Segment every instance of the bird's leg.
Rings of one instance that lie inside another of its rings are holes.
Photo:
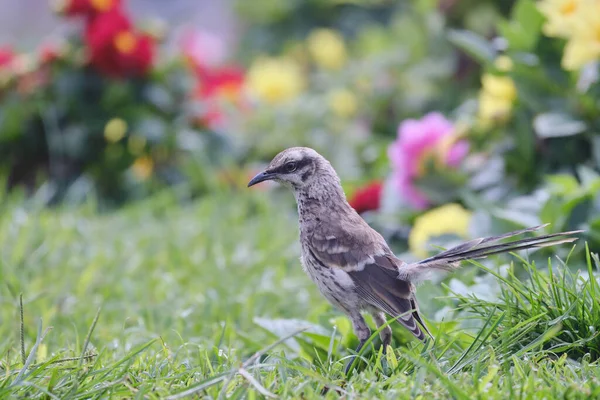
[[[392,330],[390,326],[386,324],[387,322],[384,312],[374,311],[373,310],[372,315],[374,320],[378,328],[380,328],[385,325],[387,325],[380,331],[380,336],[382,343],[383,354],[386,354],[387,348],[391,343],[392,334]]]
[[[355,351],[356,354],[358,354],[365,344],[371,334],[370,330],[361,314],[358,312],[350,315],[351,320],[353,325],[354,331],[360,341],[360,342]],[[356,356],[352,356],[349,360],[345,368],[345,373],[347,374]]]

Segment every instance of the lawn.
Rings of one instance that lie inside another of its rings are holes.
[[[565,271],[560,259],[553,258],[552,276],[544,263],[536,269],[515,256],[509,256],[515,267],[531,278],[522,280],[509,273],[489,279],[500,289],[496,300],[453,294],[445,284],[451,279],[496,273],[496,266],[509,258],[497,258],[484,265],[470,265],[440,283],[423,285],[418,293],[436,340],[425,347],[405,334],[396,324],[394,353],[383,356],[378,352],[379,338],[373,340],[348,378],[342,370],[357,340],[351,333],[349,322],[322,299],[299,265],[296,218],[292,197],[287,193],[225,191],[182,206],[171,191],[111,213],[98,214],[93,203],[75,210],[42,208],[5,198],[0,215],[0,398],[232,398],[340,398],[524,398],[597,398],[600,394],[600,372],[596,360],[600,355],[598,284],[586,278],[598,268],[597,258],[588,257],[586,272],[584,244],[581,240],[571,257],[584,259],[581,277]],[[435,322],[436,307],[450,310],[443,322]],[[19,300],[22,293],[22,328]]]

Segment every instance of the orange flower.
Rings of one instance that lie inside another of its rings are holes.
[[[142,181],[146,180],[151,177],[154,169],[154,162],[149,156],[143,156],[136,159],[131,168],[133,173],[138,179]]]
[[[232,66],[215,69],[209,69],[197,66],[196,71],[198,82],[195,92],[195,96],[204,103],[204,110],[200,116],[199,120],[201,124],[207,126],[212,129],[217,129],[224,123],[224,114],[222,110],[222,103],[227,102],[235,106],[241,106],[241,93],[244,82],[244,72],[239,68]]]
[[[93,17],[99,14],[119,8],[121,5],[121,0],[64,0],[58,7],[58,11],[67,15],[68,16],[78,16]]]

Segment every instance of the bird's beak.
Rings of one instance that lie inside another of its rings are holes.
[[[250,187],[264,181],[274,179],[275,175],[276,174],[265,171],[263,171],[251,179],[247,186]]]

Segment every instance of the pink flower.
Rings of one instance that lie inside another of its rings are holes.
[[[16,54],[11,47],[4,47],[0,46],[0,69],[6,69],[10,68],[16,57]]]
[[[180,44],[184,55],[192,65],[203,68],[213,68],[219,66],[224,62],[228,55],[227,45],[224,39],[215,34],[208,31],[198,30],[186,30],[183,34],[180,40]]]
[[[420,120],[409,119],[402,122],[399,127],[397,140],[391,144],[388,150],[388,155],[391,161],[393,169],[392,181],[395,187],[404,199],[415,208],[424,209],[429,205],[429,199],[414,186],[414,180],[422,175],[424,164],[428,156],[436,152],[442,156],[440,160],[445,166],[457,167],[469,151],[469,143],[463,140],[454,142],[455,126],[441,114],[434,111],[426,115]]]

